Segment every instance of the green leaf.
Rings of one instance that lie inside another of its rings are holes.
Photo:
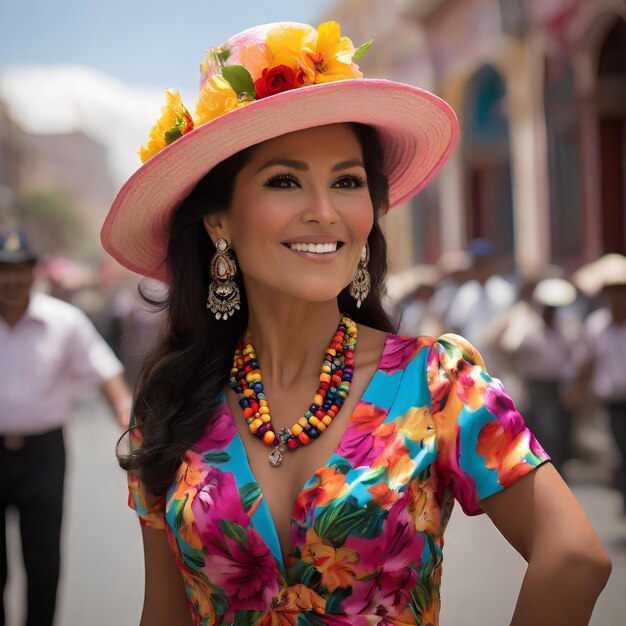
[[[181,137],[183,133],[178,126],[174,126],[164,132],[164,137],[166,145],[169,145]]]
[[[250,95],[256,97],[254,83],[250,72],[242,65],[223,66],[222,72],[222,76],[230,85],[239,98],[240,94],[245,94],[245,99],[250,99]]]
[[[372,44],[374,40],[374,36],[368,41],[355,50],[355,52],[352,58],[353,62],[359,61],[365,54],[368,50]]]
[[[243,528],[238,524],[225,520],[220,520],[219,524],[222,531],[224,535],[232,539],[242,546],[248,547],[248,542],[246,534]]]
[[[289,573],[291,578],[300,582],[310,589],[315,589],[321,580],[321,575],[313,565],[304,561],[300,560],[292,567]]]
[[[262,611],[242,610],[244,609],[235,611],[235,618],[232,626],[251,626],[257,623],[257,621],[262,615]]]
[[[207,463],[218,464],[224,463],[228,462],[231,458],[229,454],[224,451],[218,452],[209,452],[204,454],[203,458]]]
[[[325,626],[326,622],[314,612],[309,612],[305,613],[298,613],[297,626]]]
[[[326,613],[337,614],[342,612],[342,608],[341,604],[345,598],[351,595],[352,591],[352,587],[344,588],[338,587],[332,594],[328,596],[326,604]]]
[[[241,499],[244,510],[247,514],[258,499],[262,497],[262,492],[260,486],[255,482],[251,482],[242,486],[239,490],[240,499]]]

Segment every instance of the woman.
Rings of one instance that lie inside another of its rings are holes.
[[[129,471],[130,503],[140,516],[145,550],[146,582],[142,624],[434,624],[438,622],[443,534],[455,497],[468,515],[486,511],[507,539],[530,562],[512,624],[586,624],[611,565],[587,519],[496,380],[489,377],[476,350],[461,337],[397,337],[380,304],[387,260],[379,219],[390,208],[416,193],[440,168],[456,142],[457,128],[453,111],[434,95],[406,85],[363,78],[355,63],[370,43],[356,50],[333,21],[314,29],[306,25],[278,24],[247,30],[206,55],[198,104],[192,117],[174,93],[141,154],[146,162],[119,193],[103,228],[103,246],[128,268],[169,281],[168,328],[145,365],[135,398],[135,426],[131,428],[131,450],[120,462]]]

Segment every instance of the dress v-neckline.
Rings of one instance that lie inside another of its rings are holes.
[[[292,527],[297,505],[298,499],[320,470],[328,467],[331,460],[338,454],[350,426],[357,410],[363,402],[382,368],[382,364],[390,344],[389,340],[393,333],[387,331],[380,356],[375,370],[354,407],[352,413],[347,421],[343,432],[335,448],[324,464],[314,470],[312,475],[306,480],[298,492],[290,513],[290,527]],[[232,413],[224,392],[222,392],[222,403],[235,431],[235,438],[243,451],[243,456],[245,460],[247,473],[251,476],[254,482],[258,487],[264,507],[271,525],[271,530],[274,536],[274,544],[277,548],[278,554],[272,552],[283,577],[287,578],[287,571],[275,521],[270,510],[263,490],[250,464],[249,458],[239,432],[236,426],[235,419]],[[293,542],[290,538],[290,552],[294,550]]]

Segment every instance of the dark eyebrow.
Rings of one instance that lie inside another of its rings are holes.
[[[268,161],[259,168],[256,173],[258,173],[265,169],[276,165],[280,165],[302,171],[308,171],[309,167],[306,162],[285,158],[276,158]],[[358,159],[352,159],[350,160],[343,161],[334,165],[331,171],[335,172],[357,166],[364,168],[363,162]]]

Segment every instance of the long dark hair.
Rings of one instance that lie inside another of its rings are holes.
[[[145,360],[135,393],[134,406],[136,425],[142,436],[141,446],[127,454],[117,454],[120,466],[139,475],[148,491],[155,496],[163,495],[173,482],[185,452],[200,437],[214,413],[218,398],[229,376],[234,351],[248,324],[248,305],[240,271],[235,278],[241,293],[241,309],[227,320],[216,320],[206,307],[206,295],[210,284],[209,266],[216,249],[202,224],[205,214],[223,211],[230,205],[236,175],[250,158],[252,147],[234,155],[216,166],[201,180],[173,215],[166,260],[170,284],[166,301],[156,302],[143,293],[144,300],[167,311],[166,326],[157,344]],[[368,237],[370,256],[368,267],[372,283],[369,295],[358,309],[346,286],[337,297],[339,310],[347,313],[357,322],[389,333],[397,330],[383,308],[384,282],[387,269],[386,242],[377,219],[388,210],[388,182],[383,170],[383,153],[375,129],[364,125],[351,123],[362,149],[369,191],[375,214],[373,227]]]

